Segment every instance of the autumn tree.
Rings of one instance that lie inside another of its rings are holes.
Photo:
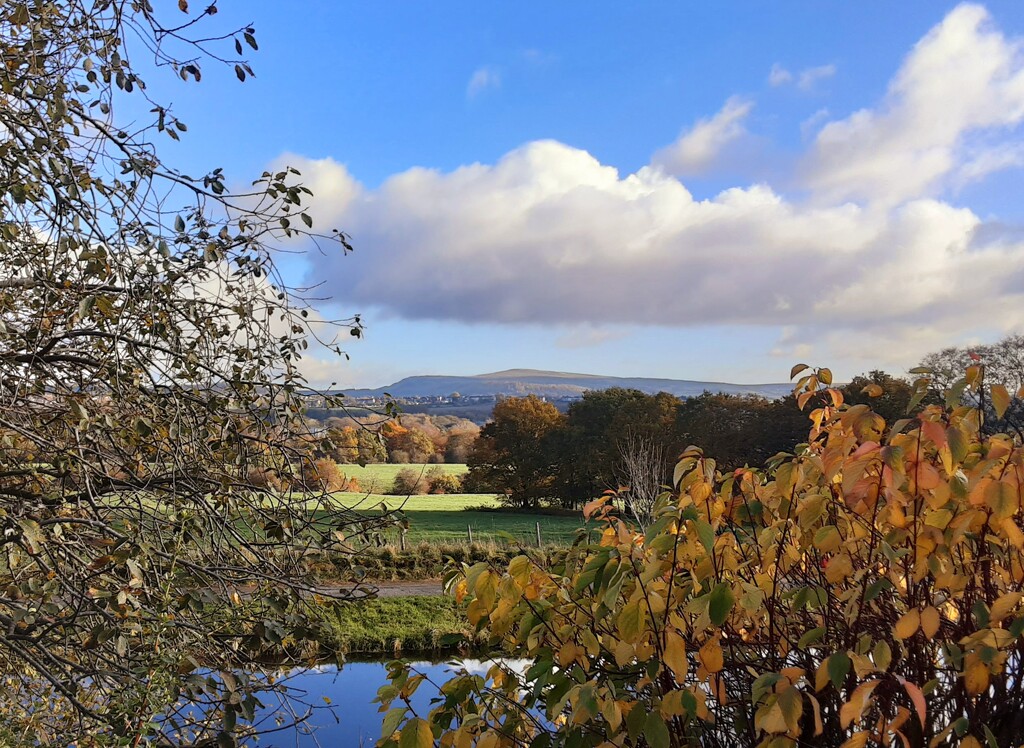
[[[443,697],[421,712],[406,699],[423,680],[406,665],[394,664],[391,684],[380,691],[384,718],[382,745],[595,746],[759,746],[763,748],[897,746],[1013,746],[1024,733],[1024,448],[1009,435],[985,433],[985,410],[961,403],[960,392],[983,390],[983,366],[971,365],[943,401],[889,424],[866,404],[848,405],[828,370],[797,369],[797,400],[809,418],[809,432],[797,452],[762,466],[725,471],[698,449],[688,450],[675,469],[673,488],[659,498],[650,527],[639,533],[602,498],[588,505],[585,513],[605,527],[598,543],[583,537],[554,565],[521,555],[502,567],[487,562],[464,567],[449,579],[470,620],[497,650],[530,663],[522,670],[499,658],[485,674],[460,672],[439,687]],[[929,387],[923,376],[908,407],[913,413]]]
[[[52,3],[12,0],[0,6],[0,491],[0,673],[0,741],[5,745],[227,745],[250,730],[260,691],[273,685],[250,670],[264,655],[287,659],[316,631],[305,604],[313,585],[308,559],[338,549],[339,538],[368,529],[363,519],[286,487],[301,476],[303,433],[301,356],[317,339],[337,351],[336,332],[359,334],[358,318],[340,329],[325,325],[276,271],[275,246],[300,235],[343,252],[348,241],[337,231],[314,235],[299,174],[292,169],[263,173],[246,193],[233,193],[222,169],[189,177],[161,159],[161,141],[185,137],[186,128],[132,64],[137,55],[153,56],[155,68],[196,84],[212,62],[243,80],[253,74],[244,56],[257,47],[253,28],[222,27],[216,6],[113,1]]]
[[[506,494],[509,502],[521,508],[535,507],[543,500],[555,498],[557,465],[554,448],[555,441],[565,422],[565,416],[552,404],[532,395],[521,398],[504,398],[495,405],[491,421],[484,426],[468,459],[469,472],[465,480],[466,490],[473,492],[497,492]]]

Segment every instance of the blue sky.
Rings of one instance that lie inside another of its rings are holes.
[[[254,24],[261,49],[249,57],[258,77],[241,86],[230,72],[208,68],[200,86],[161,82],[160,94],[190,126],[186,139],[165,152],[187,172],[220,165],[242,182],[285,160],[300,168],[317,195],[313,211],[319,226],[336,225],[352,234],[356,253],[288,262],[293,279],[319,282],[326,316],[362,312],[369,335],[348,345],[351,362],[309,359],[310,379],[347,386],[378,386],[415,373],[470,374],[515,367],[727,381],[784,381],[796,360],[831,366],[843,377],[877,367],[901,373],[929,350],[1021,331],[1024,287],[1020,166],[1024,164],[1024,8],[1019,3],[811,2],[479,4],[310,2],[296,5],[223,2],[217,24]]]

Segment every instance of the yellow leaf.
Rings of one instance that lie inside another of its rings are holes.
[[[707,672],[712,674],[721,671],[724,664],[724,659],[722,650],[719,642],[717,638],[710,638],[699,650],[698,657],[702,665]]]
[[[433,736],[428,723],[423,719],[419,718],[415,718],[408,721],[401,731],[399,743],[399,748],[430,748],[433,744]]]
[[[755,726],[764,732],[771,734],[787,733],[789,729],[783,710],[777,699],[774,702],[761,708],[755,716]]]
[[[1005,386],[998,384],[991,385],[991,398],[993,407],[995,410],[997,418],[1002,418],[1010,404],[1011,398]]]
[[[861,392],[869,397],[875,398],[880,397],[883,393],[883,389],[878,384],[872,383],[862,388]]]
[[[1017,549],[1024,549],[1024,534],[1021,530],[1011,518],[1005,518],[1001,524],[1003,530],[1006,534],[1007,538],[1012,542]]]
[[[681,683],[684,681],[688,668],[685,645],[683,638],[674,630],[671,630],[666,633],[665,640],[665,646],[663,656],[665,662],[671,670],[677,683]]]
[[[814,719],[815,728],[814,735],[819,737],[823,732],[823,724],[820,705],[817,699],[812,695],[808,693],[807,697],[811,703]]]
[[[896,638],[901,640],[909,638],[915,634],[920,625],[920,612],[916,609],[912,609],[902,616],[893,629],[893,634]]]
[[[959,748],[982,748],[980,741],[976,738],[972,736],[968,735],[963,738],[959,744]]]
[[[846,729],[854,723],[859,722],[869,703],[872,692],[878,685],[880,681],[876,680],[861,683],[854,691],[849,701],[842,706],[840,712],[840,723],[842,728]]]
[[[930,639],[934,638],[940,627],[941,619],[939,611],[934,606],[927,606],[920,614],[920,627],[925,636]]]
[[[986,504],[991,508],[995,516],[1000,520],[1012,517],[1020,507],[1020,499],[1017,492],[1009,483],[1003,480],[996,480],[988,484],[984,496]]]
[[[848,578],[853,572],[853,564],[849,554],[843,553],[830,559],[825,570],[825,575],[829,582],[834,584],[842,581]]]
[[[968,667],[964,675],[965,686],[969,694],[973,695],[977,695],[982,693],[988,689],[990,674],[988,669],[983,662],[977,661]]]
[[[627,642],[635,642],[639,637],[643,629],[644,621],[644,612],[639,600],[633,600],[624,606],[618,617],[618,632],[621,639]]]
[[[856,733],[843,743],[840,748],[864,748],[867,744],[870,734],[864,730]]]
[[[1009,592],[998,598],[993,604],[990,611],[990,620],[995,622],[1003,620],[1019,603],[1022,597],[1021,593],[1017,592]]]

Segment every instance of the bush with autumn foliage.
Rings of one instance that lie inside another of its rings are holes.
[[[502,569],[485,563],[465,567],[451,581],[470,618],[497,650],[533,663],[522,673],[498,661],[486,675],[461,672],[444,684],[429,712],[414,712],[406,699],[424,677],[397,663],[379,697],[385,714],[382,745],[457,746],[760,746],[1010,746],[1024,737],[1024,518],[1021,511],[1024,447],[1004,434],[985,435],[982,409],[961,405],[963,389],[985,394],[1000,418],[1013,399],[1004,387],[983,385],[983,367],[973,365],[942,405],[928,405],[914,417],[887,424],[868,404],[846,405],[828,370],[796,369],[798,402],[810,412],[809,441],[762,468],[723,473],[695,447],[687,450],[675,470],[674,487],[658,499],[654,520],[641,535],[616,515],[608,498],[590,503],[586,514],[604,526],[599,542],[578,541],[554,566],[520,555]],[[926,376],[917,381],[910,408],[918,406],[929,388]],[[881,395],[879,386],[868,384],[864,394]]]

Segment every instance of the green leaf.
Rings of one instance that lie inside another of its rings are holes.
[[[644,725],[643,734],[650,748],[668,748],[670,738],[668,728],[664,720],[661,716],[659,712],[655,711],[648,714]]]
[[[843,682],[850,671],[851,661],[846,652],[841,652],[833,655],[828,659],[827,670],[830,679],[833,685],[837,690],[841,688]]]
[[[693,523],[699,539],[707,552],[712,554],[715,541],[715,534],[713,529],[710,524],[703,520],[698,519]]]
[[[397,707],[388,711],[383,721],[381,733],[381,738],[386,739],[392,736],[406,713],[405,707]]]
[[[820,640],[824,636],[825,630],[823,627],[817,627],[807,631],[799,640],[797,645],[800,650]]]
[[[721,626],[725,621],[734,604],[734,598],[731,586],[725,583],[719,583],[709,594],[709,616],[712,623],[717,626]]]
[[[399,744],[399,748],[430,748],[433,744],[433,736],[429,724],[424,720],[419,718],[415,718],[408,721],[402,729],[400,735]]]

